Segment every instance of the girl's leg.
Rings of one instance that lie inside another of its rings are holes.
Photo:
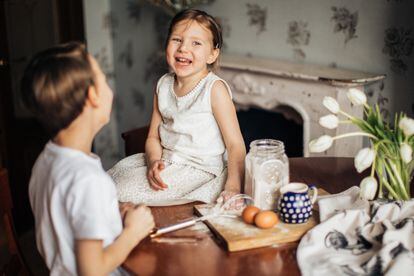
[[[207,172],[185,165],[172,164],[167,162],[165,169],[161,171],[161,177],[168,186],[168,188],[162,191],[156,191],[150,188],[146,175],[147,169],[145,165],[145,158],[144,154],[137,154],[128,157],[120,161],[112,168],[108,172],[114,180],[117,185],[118,199],[123,202],[143,203],[149,205],[164,205],[181,204],[197,200],[207,202],[213,202],[222,191],[225,179],[225,170],[222,175],[217,177]]]

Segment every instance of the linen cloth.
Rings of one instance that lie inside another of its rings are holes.
[[[162,119],[159,128],[159,132],[162,148],[163,146],[162,159],[166,166],[160,173],[161,178],[169,187],[161,192],[152,190],[147,179],[147,168],[144,154],[136,154],[122,160],[112,167],[108,172],[117,184],[117,190],[119,201],[124,202],[142,203],[152,206],[160,206],[181,204],[193,201],[202,201],[208,203],[214,202],[222,191],[227,177],[226,158],[226,150],[220,129],[215,119],[211,105],[211,92],[213,85],[216,81],[221,81],[227,86],[227,91],[231,98],[231,91],[227,83],[212,72],[209,72],[190,92],[183,96],[179,97],[174,93],[174,83],[175,77],[174,73],[166,74],[158,80],[156,91],[158,98],[158,106]]]
[[[359,199],[359,187],[353,187],[340,194],[321,196],[318,202],[319,206],[321,223],[306,233],[301,240],[297,250],[297,261],[303,275],[413,275],[414,267],[414,200],[402,202],[396,201],[383,201],[379,200],[370,202]]]

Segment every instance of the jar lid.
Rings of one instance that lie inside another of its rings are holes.
[[[273,139],[257,139],[259,140],[255,140],[250,143],[250,149],[254,151],[262,151],[280,153],[284,153],[284,143],[281,141]]]

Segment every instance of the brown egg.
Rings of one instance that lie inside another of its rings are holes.
[[[272,228],[279,220],[277,214],[272,211],[260,211],[255,217],[254,221],[257,227],[265,229]]]
[[[245,223],[252,224],[254,223],[254,219],[256,215],[256,214],[260,212],[260,209],[255,206],[251,205],[249,205],[243,210],[242,214],[242,218]]]

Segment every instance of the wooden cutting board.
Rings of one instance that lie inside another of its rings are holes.
[[[314,210],[313,215],[305,224],[287,224],[280,222],[271,229],[260,229],[255,226],[244,223],[240,217],[235,218],[219,217],[204,221],[207,225],[220,239],[224,241],[227,248],[230,252],[256,248],[273,245],[278,245],[290,242],[296,242],[310,229],[316,225],[319,221],[319,213]],[[206,215],[213,206],[212,204],[194,205],[195,213],[200,216]],[[324,190],[318,189],[319,194],[328,194]]]

